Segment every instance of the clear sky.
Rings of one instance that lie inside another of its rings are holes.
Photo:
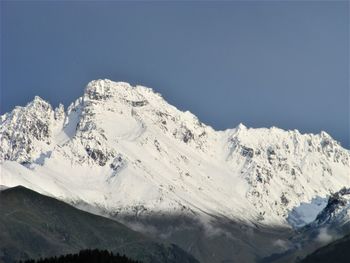
[[[218,129],[233,128],[241,122],[250,127],[278,127],[316,133],[325,130],[349,149],[349,10],[347,1],[292,1],[174,2],[139,2],[93,1],[87,2],[1,1],[1,113],[9,111],[16,105],[25,105],[37,94],[56,106],[60,101],[66,106],[82,94],[84,87],[92,79],[105,78],[148,86],[160,93],[172,104],[183,110],[190,110],[204,122]]]

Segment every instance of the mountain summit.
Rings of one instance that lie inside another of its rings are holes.
[[[297,130],[287,131],[276,128],[250,129],[241,124],[236,128],[218,132],[201,122],[191,112],[183,112],[168,104],[160,95],[149,88],[139,86],[133,87],[127,83],[107,80],[95,80],[88,84],[83,95],[65,110],[62,104],[54,110],[50,104],[38,97],[24,107],[17,107],[11,112],[1,116],[0,138],[1,184],[9,187],[21,185],[72,203],[83,202],[108,212],[132,215],[153,214],[187,214],[205,218],[213,216],[230,218],[262,224],[286,225],[289,212],[303,203],[307,203],[317,196],[325,197],[345,186],[349,187],[350,153],[324,132],[318,135],[300,134]]]

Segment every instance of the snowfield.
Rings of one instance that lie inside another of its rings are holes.
[[[0,131],[0,159],[1,165],[0,186],[7,187],[22,185],[44,194],[52,196],[73,204],[83,202],[114,214],[119,213],[140,215],[155,214],[187,214],[208,221],[212,216],[244,221],[248,223],[299,227],[313,221],[326,204],[326,197],[344,187],[350,187],[350,152],[324,132],[317,134],[300,134],[297,130],[287,131],[273,127],[269,129],[250,129],[241,124],[233,129],[218,131],[202,123],[191,112],[182,112],[170,105],[158,94],[151,89],[140,86],[133,87],[126,83],[107,80],[96,80],[88,84],[83,95],[66,109],[61,105],[55,109],[38,97],[24,107],[17,107],[11,112],[1,116]]]

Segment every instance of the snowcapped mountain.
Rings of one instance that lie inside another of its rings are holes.
[[[263,225],[301,226],[311,222],[325,206],[325,202],[311,215],[303,215],[304,210],[297,208],[310,203],[316,198],[325,200],[331,193],[339,191],[343,187],[350,187],[350,152],[324,132],[317,135],[300,133],[296,130],[286,131],[274,127],[257,129],[248,128],[241,124],[233,129],[218,131],[202,123],[191,112],[182,112],[170,105],[158,94],[151,89],[140,86],[133,87],[126,83],[107,80],[96,80],[88,84],[83,95],[65,110],[62,104],[56,109],[37,96],[26,107],[17,107],[11,112],[1,116],[0,136],[0,157],[1,167],[0,184],[8,187],[20,185],[74,204],[85,203],[113,214],[141,215],[158,214],[182,214],[197,217],[204,221],[209,221],[211,217],[220,217]],[[293,210],[293,220],[287,220]]]

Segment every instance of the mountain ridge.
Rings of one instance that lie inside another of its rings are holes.
[[[12,179],[16,173],[41,173],[47,167],[50,171],[57,170],[57,166],[64,167],[77,174],[85,173],[87,169],[92,169],[97,174],[104,174],[105,179],[98,184],[129,184],[145,184],[142,191],[132,197],[136,202],[128,211],[138,209],[144,198],[150,200],[151,210],[161,206],[158,212],[175,210],[190,213],[202,213],[217,214],[250,221],[285,224],[288,211],[302,202],[307,202],[317,195],[324,197],[350,184],[346,170],[349,166],[349,151],[343,148],[324,131],[317,135],[309,134],[300,134],[297,130],[287,131],[274,127],[256,129],[248,128],[241,124],[234,129],[216,131],[211,127],[202,123],[191,112],[182,112],[170,105],[157,93],[151,89],[140,86],[134,87],[124,82],[113,82],[109,80],[96,80],[88,84],[82,97],[79,98],[64,111],[63,104],[54,109],[49,104],[37,96],[25,107],[19,107],[1,117],[1,144],[0,159],[5,172],[1,179],[7,184],[13,185],[6,171],[10,169]],[[109,209],[110,204],[101,200],[97,202],[92,197],[70,194],[61,189],[50,194],[74,200],[81,200]],[[40,180],[33,180],[40,184],[33,186],[32,179],[28,186],[42,188]],[[208,195],[222,195],[217,201]],[[129,201],[126,192],[124,200],[116,206]],[[228,198],[235,208],[223,200]],[[313,184],[312,189],[302,189]],[[25,170],[14,163],[21,163]],[[142,150],[150,156],[141,155]],[[173,174],[165,178],[164,173]],[[129,178],[133,176],[137,177],[136,181]],[[111,199],[111,193],[104,198]],[[314,179],[313,173],[320,175]],[[183,189],[177,192],[174,188]],[[55,180],[61,181],[56,175]],[[16,177],[17,182],[22,180]],[[218,186],[213,189],[213,184]]]

